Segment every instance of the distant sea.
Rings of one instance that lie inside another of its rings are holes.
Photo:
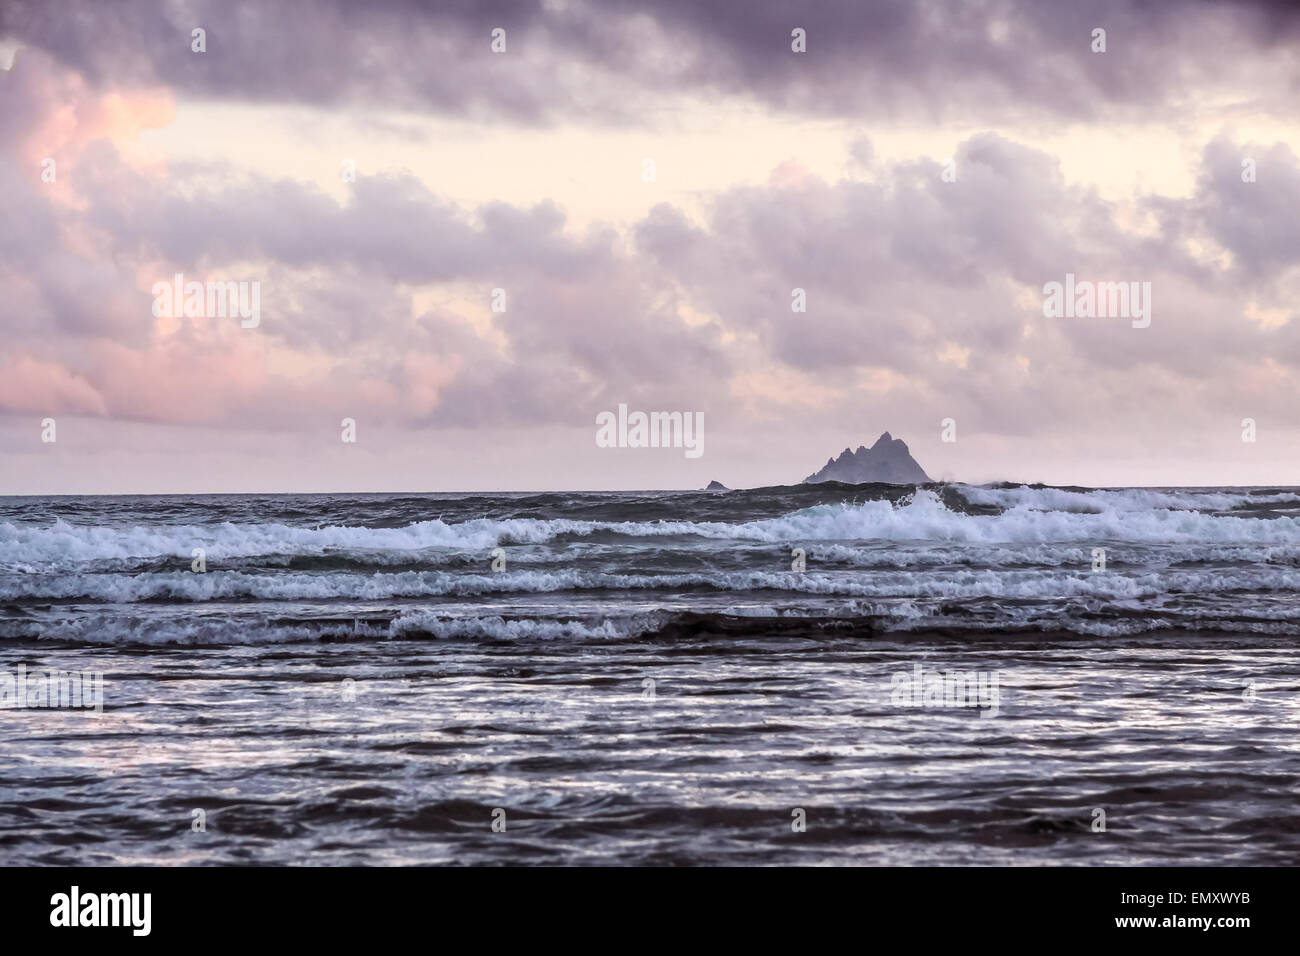
[[[0,730],[0,864],[1290,864],[1300,860],[1300,496],[1296,488],[1094,489],[1012,485],[829,485],[722,492],[309,495],[0,498]],[[49,704],[30,675],[54,671],[102,678],[102,711]]]

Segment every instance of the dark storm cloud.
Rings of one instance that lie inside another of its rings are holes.
[[[488,101],[497,112],[534,118],[542,108],[535,78],[500,69],[488,59],[488,30],[500,24],[516,28],[521,40],[540,16],[537,3],[496,0],[429,4],[335,0],[279,0],[171,2],[164,0],[71,0],[58,3],[15,1],[0,6],[0,35],[8,34],[44,50],[97,85],[112,86],[159,83],[183,93],[225,99],[426,108],[461,113]],[[206,53],[191,51],[191,31],[197,27],[206,31]]]
[[[101,86],[161,83],[186,95],[224,99],[398,108],[530,122],[587,116],[626,121],[645,117],[644,109],[674,105],[676,94],[735,94],[802,111],[860,116],[904,115],[988,119],[1037,114],[1095,118],[1125,107],[1167,102],[1258,76],[1268,62],[1280,87],[1268,93],[1283,100],[1300,86],[1293,54],[1300,26],[1300,7],[1284,2],[1098,0],[1092,3],[1003,0],[963,3],[916,0],[826,0],[802,4],[749,0],[658,0],[654,3],[506,0],[426,3],[328,0],[197,0],[185,4],[151,0],[43,2],[11,0],[0,7],[0,30],[48,52]],[[1101,56],[1088,48],[1093,27],[1107,29],[1109,50]],[[490,30],[507,29],[508,53],[489,52]],[[190,29],[206,29],[208,53],[190,52]],[[808,53],[791,53],[791,29],[807,30]]]

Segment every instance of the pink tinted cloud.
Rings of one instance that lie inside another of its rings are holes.
[[[109,413],[103,394],[80,374],[57,362],[46,362],[30,356],[22,356],[0,367],[0,408],[10,411],[47,415],[59,413],[84,414],[103,416]]]
[[[164,339],[144,349],[132,349],[113,342],[100,340],[89,349],[90,378],[94,380],[109,412],[115,417],[164,422],[203,424],[226,419],[232,410],[252,404],[268,380],[263,353],[251,341],[244,345],[233,335],[222,344]]]

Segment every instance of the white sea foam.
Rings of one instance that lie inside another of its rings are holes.
[[[44,639],[88,644],[215,645],[314,642],[322,639],[371,641],[424,639],[528,641],[532,640],[603,641],[634,639],[655,632],[673,619],[673,611],[617,612],[579,616],[511,616],[493,613],[417,609],[404,611],[386,625],[361,620],[346,622],[268,620],[248,613],[200,618],[130,614],[46,618],[38,622],[0,621],[0,638]],[[1297,635],[1300,625],[1291,608],[1254,608],[1250,614],[1227,617],[1212,610],[1157,608],[1138,616],[1097,617],[1063,613],[1061,608],[1008,605],[986,618],[952,617],[922,600],[854,600],[841,605],[834,614],[818,608],[748,606],[720,607],[717,612],[754,619],[754,635],[763,635],[763,618],[877,618],[883,630],[900,633],[937,627],[950,631],[1002,631],[1022,627],[1100,637],[1119,637],[1179,628],[1265,635]]]
[[[958,484],[953,486],[970,504],[1044,511],[1058,511],[1082,513],[1135,512],[1163,509],[1182,510],[1223,511],[1268,505],[1292,506],[1300,502],[1300,496],[1288,491],[1269,495],[1252,495],[1211,491],[1162,491],[1151,489],[1099,489],[1082,492],[1052,487],[1031,487],[991,488]]]
[[[620,617],[610,616],[588,621],[544,618],[510,619],[495,615],[483,616],[458,616],[426,611],[405,613],[391,624],[388,636],[398,639],[427,635],[447,639],[527,640],[532,639],[602,640],[631,638],[655,630],[668,619],[664,614],[633,614]]]
[[[254,599],[266,601],[379,600],[500,594],[540,594],[578,590],[685,591],[703,588],[724,591],[776,591],[814,595],[870,597],[1053,599],[1078,595],[1113,599],[1151,597],[1169,593],[1206,594],[1234,591],[1300,591],[1300,568],[1182,569],[1126,573],[1012,568],[971,568],[921,571],[887,570],[872,572],[721,571],[657,574],[625,574],[577,570],[460,574],[440,572],[322,573],[167,572],[132,575],[112,574],[9,575],[0,580],[0,600],[87,600],[127,604],[147,601],[202,602]]]
[[[146,527],[79,526],[60,521],[50,525],[0,523],[0,567],[12,570],[37,570],[74,566],[82,562],[169,557],[188,562],[193,548],[204,548],[209,562],[263,555],[321,555],[334,552],[381,551],[414,553],[430,549],[486,550],[500,545],[549,543],[562,535],[585,536],[600,532],[631,537],[693,536],[706,539],[772,543],[834,541],[930,542],[957,545],[1028,545],[1077,542],[1093,546],[1109,542],[1186,545],[1300,546],[1300,519],[1288,516],[1265,518],[1214,515],[1172,507],[1173,496],[1137,491],[1080,493],[1030,489],[966,489],[963,495],[1000,497],[1007,510],[995,515],[971,515],[949,510],[935,493],[923,489],[897,505],[883,499],[856,504],[820,505],[777,517],[740,523],[677,521],[631,522],[481,518],[459,523],[428,520],[397,528],[338,526],[306,528],[274,524],[224,524],[213,527],[154,525]],[[1072,510],[1043,510],[1054,502]],[[1218,496],[1245,501],[1247,496]]]

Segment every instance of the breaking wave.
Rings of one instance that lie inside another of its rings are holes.
[[[873,500],[860,503],[822,504],[778,516],[742,522],[663,520],[650,522],[520,518],[479,518],[452,524],[439,519],[414,522],[396,529],[338,525],[308,528],[277,524],[165,525],[124,527],[75,525],[59,519],[48,526],[0,523],[0,569],[33,571],[93,561],[170,557],[189,561],[194,548],[202,548],[211,561],[268,555],[319,555],[335,552],[361,552],[407,560],[414,553],[439,550],[481,551],[499,546],[538,544],[601,535],[634,538],[687,537],[769,543],[837,541],[936,542],[969,545],[1029,545],[1066,542],[1156,544],[1300,546],[1300,517],[1274,513],[1269,516],[1223,514],[1225,510],[1300,502],[1296,495],[1282,492],[1264,499],[1225,494],[1167,494],[1142,490],[1073,492],[1056,489],[957,487],[969,503],[1003,508],[995,514],[971,514],[949,508],[935,491],[922,488],[900,502]]]
[[[636,493],[458,499],[374,496],[357,505],[340,496],[299,496],[243,508],[209,501],[167,499],[153,513],[148,502],[87,499],[49,505],[47,515],[7,504],[0,511],[0,640],[61,640],[75,643],[218,644],[364,640],[598,641],[939,634],[946,636],[1016,632],[1120,636],[1201,631],[1300,636],[1300,496],[1292,489],[1080,489],[1017,485],[956,486],[853,486],[760,489],[716,495]],[[195,548],[204,551],[205,573],[190,571]],[[488,555],[505,547],[505,566],[493,569]],[[255,521],[265,510],[278,520]]]

